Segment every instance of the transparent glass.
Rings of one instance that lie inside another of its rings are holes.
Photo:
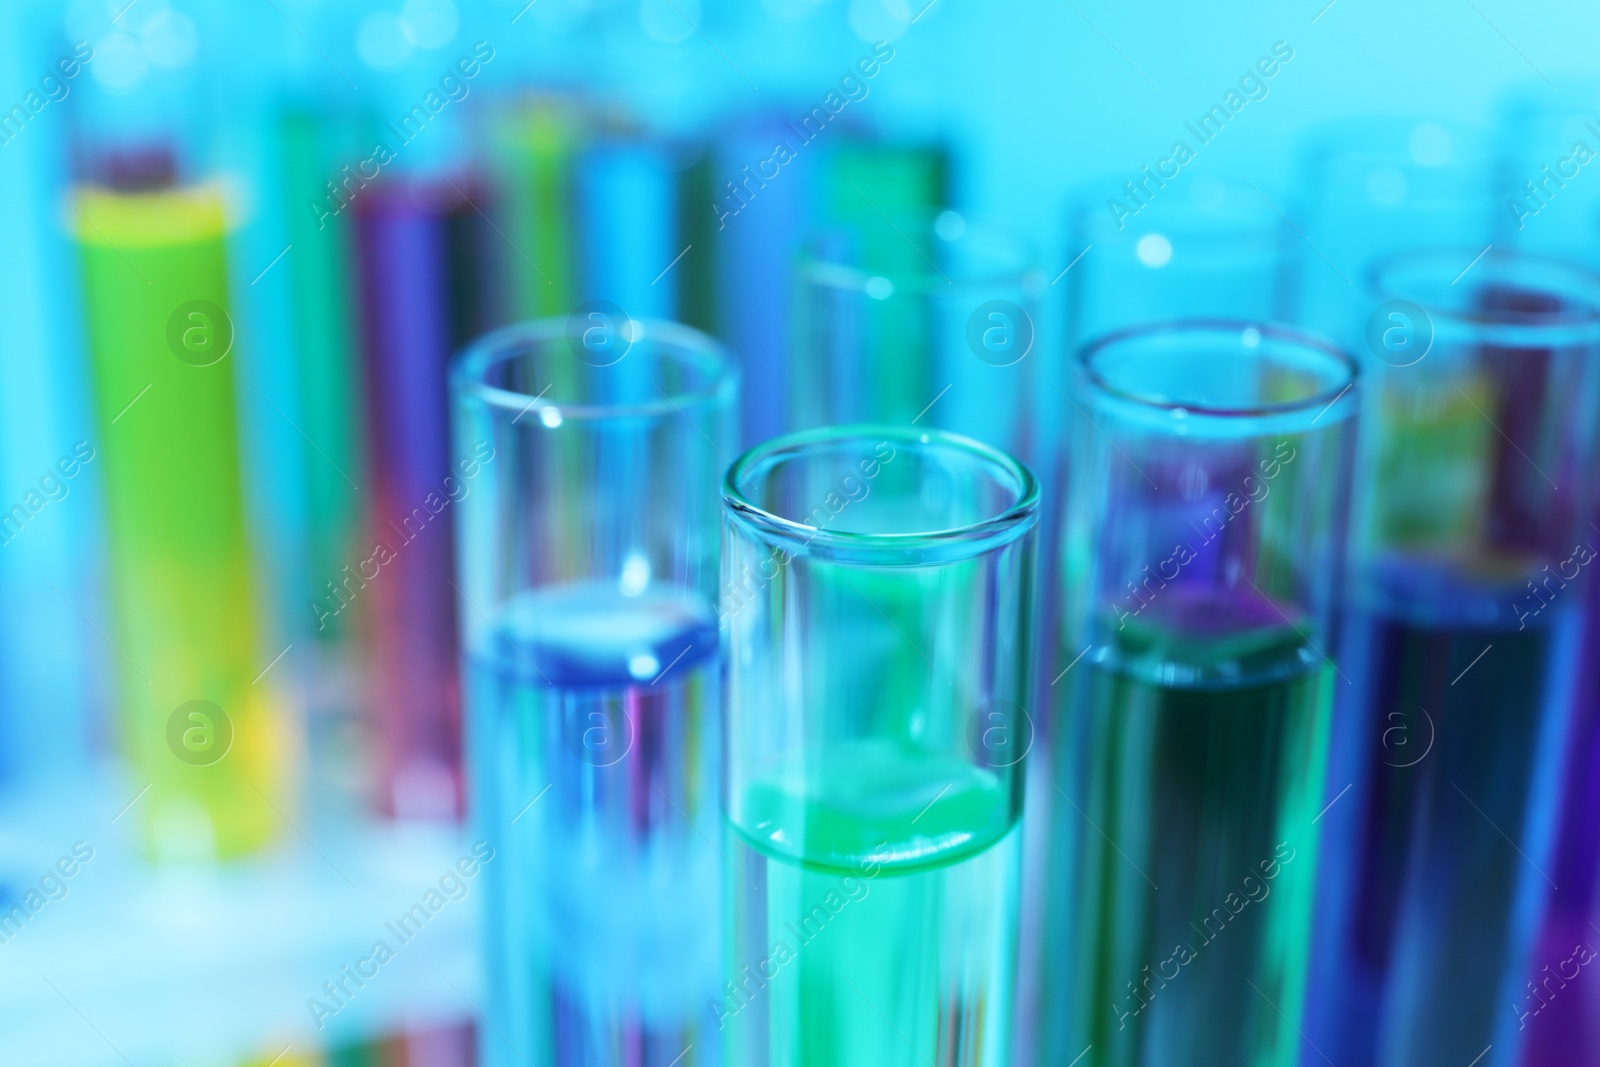
[[[1499,127],[1500,155],[1495,221],[1495,243],[1498,247],[1557,254],[1593,268],[1600,263],[1600,192],[1580,177],[1600,147],[1600,110],[1600,82],[1589,76],[1561,93],[1541,83],[1520,88],[1502,101]]]
[[[1468,258],[1496,239],[1496,220],[1506,207],[1495,196],[1496,155],[1486,135],[1473,128],[1402,117],[1369,117],[1331,122],[1319,128],[1302,147],[1299,184],[1305,200],[1294,213],[1301,237],[1293,246],[1294,321],[1333,337],[1344,337],[1347,323],[1363,322],[1371,311],[1361,273],[1375,258],[1413,248],[1456,243],[1473,246]]]
[[[715,1018],[705,1009],[720,983],[719,899],[725,868],[717,847],[719,650],[715,611],[718,572],[717,485],[735,432],[737,376],[728,356],[709,338],[680,325],[643,320],[615,333],[569,335],[566,318],[498,330],[471,346],[453,366],[455,464],[460,480],[457,569],[475,823],[496,854],[485,871],[485,942],[491,1027],[482,1031],[483,1062],[492,1066],[536,1063],[664,1067],[716,1063]]]
[[[1331,344],[1273,325],[1218,321],[1155,325],[1112,335],[1082,348],[1075,366],[1078,411],[1069,445],[1069,492],[1063,503],[1063,604],[1057,659],[1048,911],[1038,1064],[1067,1064],[1092,1045],[1096,1064],[1174,1067],[1223,1064],[1292,1065],[1298,1062],[1326,752],[1335,668],[1331,640],[1349,494],[1358,391],[1355,362]]]
[[[1108,177],[1081,189],[1061,262],[1070,265],[1055,286],[1065,290],[1067,352],[1111,332],[1151,323],[1203,316],[1265,322],[1278,317],[1286,297],[1286,240],[1297,240],[1279,213],[1254,189],[1243,182],[1200,173],[1163,188],[1154,177],[1135,187],[1137,198]],[[1036,984],[1044,969],[1038,954],[1049,950],[1044,936],[1025,937],[1021,1033],[1029,1041],[1041,1031],[1038,1020],[1052,1009],[1048,996]],[[1063,615],[1057,553],[1044,557],[1040,648],[1055,649]],[[1040,931],[1047,902],[1055,891],[1043,863],[1028,867],[1026,929]],[[1055,805],[1050,772],[1034,775],[1035,802],[1029,804],[1030,818],[1042,823]],[[1051,489],[1046,498],[1060,500],[1068,471],[1059,448],[1052,463],[1039,468]],[[1052,421],[1068,427],[1077,417],[1060,393],[1044,391],[1058,414]],[[1041,656],[1036,683],[1046,687],[1062,668]],[[1045,514],[1046,544],[1058,544],[1059,508]],[[1040,767],[1051,758],[1049,745],[1040,749]]]
[[[1153,322],[1207,316],[1264,321],[1280,316],[1285,298],[1286,241],[1296,239],[1281,215],[1254,188],[1243,182],[1201,175],[1171,191],[1149,184],[1143,187],[1144,199],[1134,199],[1118,191],[1110,178],[1082,190],[1072,218],[1071,237],[1064,253],[1070,266],[1060,282],[1067,291],[1068,339],[1074,346],[1111,332]]]
[[[727,658],[726,852],[739,874],[729,879],[727,981],[712,1006],[729,1064],[906,1067],[932,1062],[972,1067],[1010,1063],[1025,757],[1032,743],[1029,686],[1037,485],[1021,462],[966,437],[905,427],[856,426],[811,431],[777,439],[744,454],[724,480],[722,632]]]
[[[953,211],[873,217],[867,222],[825,230],[812,239],[799,264],[791,368],[790,422],[792,430],[859,422],[930,426],[967,434],[1033,462],[1037,421],[1032,410],[1041,357],[1037,339],[1039,294],[1045,286],[1026,242],[1004,230],[973,222]]]
[[[1531,932],[1557,879],[1549,854],[1569,733],[1584,603],[1580,586],[1600,538],[1590,526],[1596,422],[1600,406],[1600,279],[1559,262],[1493,250],[1464,270],[1479,250],[1464,247],[1400,255],[1380,262],[1366,279],[1371,304],[1400,309],[1391,329],[1371,340],[1343,664],[1351,685],[1343,687],[1330,790],[1350,789],[1322,822],[1326,843],[1344,862],[1330,870],[1320,910],[1315,1019],[1307,1034],[1337,1063],[1469,1062],[1493,1043],[1497,1062],[1510,1063],[1541,1004],[1525,987],[1552,960],[1529,959]]]

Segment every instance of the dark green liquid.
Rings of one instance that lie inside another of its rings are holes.
[[[1296,630],[1253,605],[1168,603],[1166,616],[1129,619],[1110,646],[1096,651],[1063,721],[1056,766],[1055,886],[1045,996],[1046,1062],[1066,1063],[1092,1045],[1082,1065],[1292,1065],[1298,1062],[1316,859],[1316,819],[1322,803],[1333,670]]]

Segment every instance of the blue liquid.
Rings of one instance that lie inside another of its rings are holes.
[[[719,755],[717,630],[710,609],[675,592],[623,595],[614,583],[555,587],[523,595],[507,605],[485,647],[471,656],[468,689],[479,832],[498,852],[487,868],[487,956],[493,1029],[484,1033],[485,1064],[663,1067],[715,1063],[715,1041],[705,1030],[712,1017],[705,1009],[720,980],[719,908],[723,861],[711,843],[719,829],[716,786]]]
[[[1329,774],[1328,798],[1352,784],[1322,821],[1328,858],[1321,894],[1308,1038],[1339,1066],[1469,1063],[1493,1043],[1484,1065],[1513,1063],[1521,1029],[1513,1005],[1521,1003],[1530,942],[1549,893],[1551,819],[1560,782],[1560,742],[1572,696],[1580,589],[1568,587],[1520,626],[1514,606],[1528,604],[1526,587],[1512,580],[1465,582],[1438,566],[1412,560],[1387,562],[1368,586],[1346,622],[1343,669],[1352,684],[1340,686],[1335,764]]]

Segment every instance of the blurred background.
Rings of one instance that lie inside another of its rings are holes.
[[[1087,338],[1157,317],[1290,319],[1364,351],[1379,304],[1365,278],[1372,257],[1422,243],[1460,248],[1459,268],[1514,249],[1600,262],[1599,8],[1576,3],[1435,0],[1398,7],[1353,0],[1212,6],[880,0],[8,0],[0,10],[0,737],[0,1060],[20,1064],[466,1064],[493,1029],[477,951],[481,876],[495,848],[469,830],[451,524],[478,477],[450,452],[445,362],[487,329],[557,315],[578,332],[638,319],[677,319],[719,338],[744,367],[735,447],[824,422],[921,417],[1013,450],[1035,467],[1056,510],[1068,432],[1067,351]],[[896,368],[894,347],[855,359],[829,266],[893,273],[939,243],[978,240],[976,277],[1000,281],[949,310],[955,340],[912,379],[873,378],[872,361]],[[969,322],[992,301],[1026,337],[1019,358],[978,358],[1029,376],[973,378]],[[834,224],[926,231],[881,259],[813,236]],[[1036,650],[1042,689],[1073,657],[1056,650],[1049,612]],[[1592,888],[1595,855],[1570,860]],[[1579,836],[1600,832],[1577,800]]]

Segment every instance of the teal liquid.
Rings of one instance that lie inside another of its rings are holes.
[[[1293,1067],[1299,1060],[1317,853],[1315,820],[1322,806],[1333,671],[1317,651],[1263,603],[1171,600],[1128,621],[1091,664],[1063,723],[1056,802],[1051,937],[1047,951],[1044,1063],[1067,1063],[1086,1050],[1084,1065]]]
[[[747,787],[729,831],[730,858],[741,874],[727,879],[730,980],[710,1007],[723,1036],[724,1062],[759,1067],[913,1067],[930,1063],[966,1067],[1008,1064],[1013,1001],[1021,837],[1008,780],[982,767],[889,741],[861,740],[812,753],[804,764],[781,767]]]

